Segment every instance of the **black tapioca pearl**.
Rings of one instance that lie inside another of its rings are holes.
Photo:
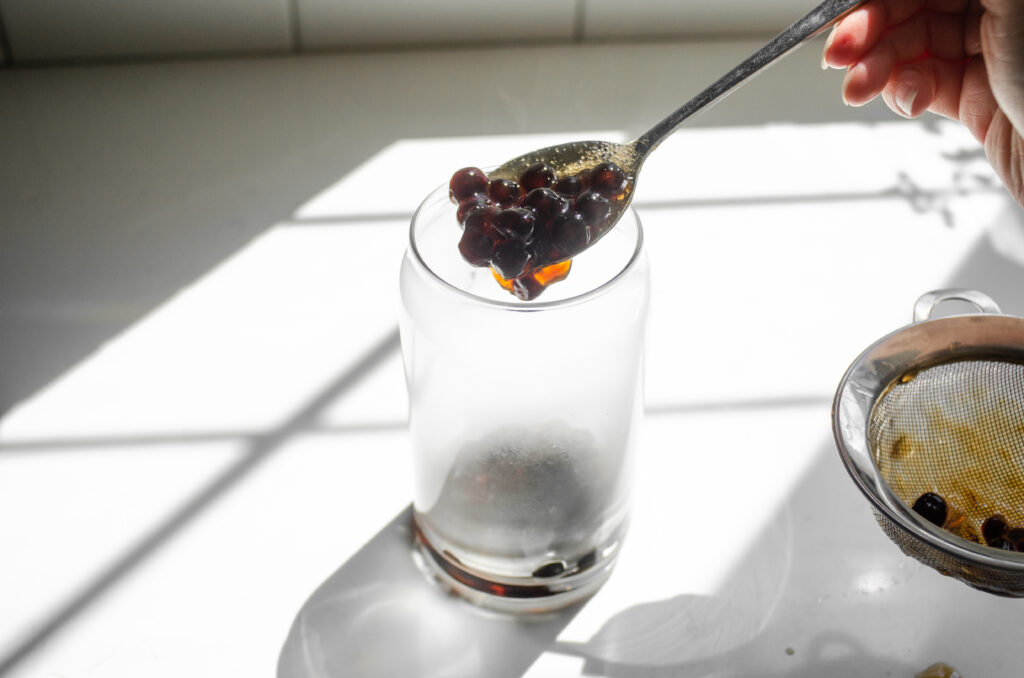
[[[559,216],[554,219],[551,226],[551,234],[553,246],[566,256],[574,256],[587,247],[591,238],[590,226],[578,212],[571,212]]]
[[[579,558],[577,562],[577,567],[580,571],[588,569],[596,563],[597,558],[597,554],[596,550],[591,550]]]
[[[533,261],[539,264],[552,261],[557,258],[557,253],[553,243],[551,225],[537,225],[534,229],[533,233],[527,247]]]
[[[491,260],[491,264],[503,279],[509,280],[520,277],[525,271],[530,257],[522,240],[511,238],[498,243],[495,247]]]
[[[573,209],[581,215],[587,223],[596,228],[600,228],[607,219],[611,211],[610,202],[606,197],[598,193],[591,191],[587,191],[582,193],[574,200]]]
[[[1005,538],[1013,543],[1016,551],[1024,551],[1024,527],[1015,527],[1009,529],[1006,533]]]
[[[578,175],[566,176],[556,181],[551,188],[558,193],[569,198],[573,198],[584,190],[585,186],[582,175]]]
[[[553,167],[543,162],[539,162],[528,167],[522,174],[519,182],[525,193],[527,193],[537,188],[544,188],[549,187],[555,183],[556,179],[556,173]]]
[[[459,252],[467,262],[474,266],[485,266],[489,264],[494,253],[496,242],[484,233],[482,229],[473,229],[467,228],[463,232],[458,245]]]
[[[1014,551],[1015,547],[1012,542],[1004,537],[998,537],[988,543],[988,546],[1001,550]]]
[[[533,190],[522,199],[521,206],[535,211],[539,223],[548,224],[557,216],[569,212],[571,202],[550,188],[538,188]]]
[[[469,211],[462,222],[464,229],[471,230],[477,230],[488,234],[494,239],[498,239],[493,232],[493,225],[494,219],[500,211],[496,206],[490,205],[486,205]]]
[[[493,205],[484,193],[476,193],[463,200],[460,202],[456,213],[459,223],[463,223],[469,214],[474,210],[491,206]]]
[[[492,224],[505,238],[512,238],[524,241],[529,240],[534,230],[537,220],[537,215],[531,210],[520,206],[503,210],[493,217]]]
[[[913,510],[930,522],[941,527],[945,522],[947,515],[947,506],[945,501],[940,495],[930,492],[926,492],[919,497],[912,506]]]
[[[536,578],[548,578],[558,576],[565,572],[566,568],[566,564],[562,561],[552,561],[543,564],[533,571],[532,576]]]
[[[488,180],[486,175],[481,169],[474,167],[467,167],[456,171],[452,176],[449,185],[449,195],[452,202],[460,203],[471,196],[478,193],[485,193],[488,187]]]
[[[628,179],[624,171],[614,163],[606,162],[597,165],[592,169],[590,177],[590,189],[612,199],[617,199],[624,195],[628,184]]]
[[[998,514],[994,514],[985,520],[982,524],[981,529],[982,535],[986,543],[990,545],[997,539],[1002,538],[1007,535],[1008,527],[1004,517]]]
[[[522,190],[517,182],[507,179],[494,178],[488,183],[487,190],[488,197],[499,206],[505,208],[516,205],[522,199]]]

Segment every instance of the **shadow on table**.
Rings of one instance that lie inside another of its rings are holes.
[[[338,570],[307,601],[294,622],[279,658],[277,678],[354,676],[367,677],[465,676],[520,677],[550,645],[579,610],[579,604],[560,612],[533,618],[519,618],[484,611],[448,594],[432,583],[414,561],[411,510],[409,506]]]
[[[986,231],[985,236],[978,241],[961,264],[949,277],[948,285],[952,287],[966,287],[984,292],[995,300],[1004,313],[1020,316],[1024,316],[1024,210],[1007,197],[1005,207]]]
[[[584,675],[626,678],[728,676],[739,678],[770,676],[806,678],[876,675],[913,676],[912,668],[873,653],[863,642],[864,633],[851,634],[848,613],[868,624],[888,615],[883,601],[833,601],[832,608],[816,606],[808,591],[836,588],[813,566],[832,568],[836,577],[854,578],[863,568],[863,559],[853,561],[840,549],[823,559],[816,524],[796,524],[794,517],[815,513],[814,507],[832,505],[849,548],[891,553],[897,550],[883,537],[830,449],[823,449],[810,473],[729,574],[715,596],[685,594],[632,606],[610,617],[589,640],[578,644],[557,639],[582,606],[544,617],[523,619],[487,613],[441,591],[419,570],[412,557],[411,511],[408,507],[324,583],[305,604],[293,624],[279,659],[278,678],[312,678],[397,676],[522,677],[544,653],[582,658]],[[889,561],[894,572],[903,556],[898,553]],[[857,607],[868,609],[868,614],[858,616]]]
[[[904,555],[884,534],[873,517],[867,501],[854,486],[829,441],[823,443],[811,466],[771,522],[782,527],[751,544],[713,596],[681,595],[628,608],[609,618],[598,632],[583,643],[555,642],[549,651],[584,658],[582,675],[621,678],[858,678],[873,676],[909,678],[937,662],[992,669],[1013,663],[1018,645],[1021,601],[983,593],[936,572]],[[781,554],[786,558],[785,570],[778,569]]]
[[[747,645],[734,651],[698,660],[667,664],[651,664],[644,661],[629,662],[588,659],[581,674],[585,676],[600,676],[608,678],[772,678],[860,678],[866,676],[896,676],[911,678],[916,672],[910,665],[897,663],[891,659],[872,655],[870,650],[851,636],[843,634],[822,633],[812,644],[804,648],[799,659],[793,658],[793,668],[778,668],[764,665],[763,650],[756,644]],[[678,605],[675,601],[663,601],[674,607]]]
[[[612,678],[823,678],[859,678],[865,676],[914,676],[915,668],[892,658],[892,652],[865,642],[882,621],[895,619],[885,599],[834,593],[851,588],[867,568],[882,568],[896,580],[903,576],[900,563],[905,559],[877,528],[867,505],[848,478],[829,443],[823,444],[808,472],[726,576],[714,596],[684,595],[629,607],[611,618],[585,643],[558,643],[552,651],[585,658],[582,675]],[[890,598],[897,604],[910,594],[902,592]]]

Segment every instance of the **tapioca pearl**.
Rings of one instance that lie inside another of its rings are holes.
[[[522,199],[523,195],[522,189],[517,182],[508,179],[494,178],[488,183],[487,190],[487,194],[491,200],[499,206],[505,208],[516,205]]]
[[[491,260],[491,264],[503,279],[507,280],[519,277],[524,273],[528,265],[529,257],[525,243],[518,239],[511,238],[500,242],[495,246]]]
[[[573,198],[579,194],[584,190],[584,183],[580,175],[576,175],[566,176],[557,180],[551,188],[558,193],[569,198]]]
[[[528,240],[532,235],[537,221],[537,217],[533,210],[521,207],[515,207],[500,211],[493,219],[493,226],[506,238],[512,238],[524,241]]]
[[[587,191],[577,196],[573,204],[573,209],[581,215],[587,223],[597,228],[601,227],[609,217],[611,210],[610,201],[604,196],[598,193],[591,191]]]
[[[938,494],[931,492],[926,492],[919,496],[912,507],[914,511],[930,522],[941,527],[945,522],[947,515],[947,506],[945,500]]]
[[[476,167],[465,167],[455,172],[450,179],[449,188],[449,195],[452,202],[460,203],[476,193],[486,193],[488,186],[488,180],[486,174],[480,169]]]
[[[480,267],[489,265],[493,256],[496,244],[494,240],[479,229],[466,228],[463,232],[458,245],[459,252],[468,263],[474,266]]]
[[[624,195],[628,184],[628,179],[624,171],[614,163],[605,162],[597,165],[592,169],[590,179],[590,189],[612,199],[617,199]]]
[[[571,212],[556,217],[552,223],[551,234],[554,247],[566,256],[574,256],[587,247],[591,238],[590,227],[584,218],[577,212]]]
[[[551,223],[554,217],[568,212],[571,205],[570,201],[550,188],[537,188],[528,193],[522,200],[521,207],[532,209],[536,212],[538,222],[544,224]]]
[[[538,162],[528,167],[521,175],[519,182],[524,192],[527,193],[537,188],[547,188],[554,184],[556,180],[556,173],[553,167],[543,162]]]
[[[1001,514],[994,514],[986,519],[982,524],[981,529],[982,535],[986,543],[991,545],[994,540],[1004,537],[1009,529],[1005,519]]]
[[[482,193],[476,193],[461,201],[456,212],[457,219],[460,224],[464,223],[470,212],[477,209],[492,206],[492,204],[487,196]]]

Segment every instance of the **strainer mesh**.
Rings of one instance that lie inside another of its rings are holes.
[[[870,417],[868,431],[870,449],[883,480],[900,500],[910,507],[924,492],[933,492],[945,498],[949,512],[944,528],[959,537],[984,544],[980,527],[987,517],[1000,513],[1010,525],[1024,527],[1024,363],[994,359],[965,359],[937,364],[909,372],[892,384],[875,403]],[[1001,595],[1024,596],[1024,581],[1019,571],[965,556],[960,558],[915,536],[876,509],[875,516],[886,534],[907,554],[942,573],[953,576],[973,586]]]
[[[1024,365],[1012,361],[972,359],[937,364],[903,376],[884,393],[872,411],[868,433],[872,453],[883,479],[898,498],[910,507],[923,492],[935,492],[945,499],[950,511],[945,528],[973,541],[979,541],[982,521],[994,514],[1002,514],[1010,525],[1024,526]]]

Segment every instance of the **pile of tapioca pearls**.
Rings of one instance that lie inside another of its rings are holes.
[[[981,526],[981,537],[987,545],[994,548],[1011,551],[1024,552],[1024,526],[1011,526],[1001,514],[993,514],[984,520]],[[932,492],[926,492],[919,497],[913,505],[913,509],[928,521],[940,527],[945,525],[949,512],[946,502],[939,494]]]
[[[463,168],[454,173],[449,184],[450,199],[458,204],[457,219],[464,229],[458,247],[463,257],[473,266],[490,266],[504,281],[511,281],[510,290],[522,299],[533,299],[550,283],[564,278],[568,271],[568,263],[562,271],[536,275],[531,273],[570,259],[585,249],[605,226],[611,212],[611,202],[625,195],[629,184],[627,175],[614,163],[606,162],[574,175],[558,178],[553,168],[545,163],[532,164],[520,176],[518,181],[498,178],[489,179],[484,171],[475,167]]]

